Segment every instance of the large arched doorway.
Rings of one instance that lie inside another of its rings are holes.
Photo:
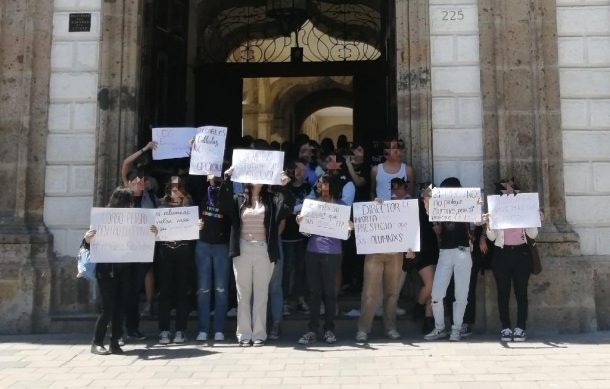
[[[393,1],[375,0],[365,1],[268,1],[238,0],[218,2],[199,0],[171,0],[166,7],[161,1],[145,2],[144,51],[141,96],[140,139],[147,139],[151,127],[212,124],[228,126],[229,141],[235,143],[244,134],[271,140],[290,140],[301,131],[300,124],[315,110],[334,105],[353,108],[353,137],[361,141],[370,141],[396,131],[396,89],[392,82],[395,66],[392,55],[393,29],[388,28],[388,16],[394,6]]]

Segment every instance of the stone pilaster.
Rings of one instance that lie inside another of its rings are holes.
[[[544,251],[550,255],[574,255],[579,253],[578,237],[566,222],[563,171],[563,161],[557,44],[556,0],[479,0],[480,27],[481,82],[483,97],[484,135],[484,173],[486,189],[489,193],[494,190],[493,183],[504,177],[515,177],[524,190],[539,192],[546,218],[539,240]]]
[[[44,194],[44,177],[49,88],[49,78],[52,20],[52,1],[23,1],[3,2],[0,11],[0,180],[5,186],[0,194],[0,318],[0,332],[20,332],[45,331],[48,325],[50,282],[49,262],[51,238],[42,221]]]
[[[430,43],[429,0],[410,1],[406,0],[396,0],[396,38],[397,86],[398,136],[405,140],[409,160],[413,167],[417,181],[432,180],[433,174],[432,141],[432,116],[430,70]]]
[[[120,166],[125,156],[131,153],[138,142],[137,138],[138,118],[138,88],[140,81],[141,34],[142,0],[117,0],[104,2],[102,8],[102,35],[100,77],[98,98],[99,118],[97,136],[96,165],[96,182],[94,204],[103,206],[111,192],[120,182]]]

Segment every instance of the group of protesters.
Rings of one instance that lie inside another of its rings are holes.
[[[307,327],[297,343],[308,346],[320,340],[329,344],[336,343],[335,318],[340,312],[337,301],[342,290],[361,292],[361,307],[343,313],[358,318],[355,333],[356,343],[368,342],[376,314],[382,316],[385,336],[391,340],[401,339],[396,320],[399,300],[407,271],[415,270],[421,279],[413,314],[421,319],[424,339],[457,341],[471,334],[475,316],[476,279],[479,271],[486,267],[492,270],[497,284],[501,342],[526,340],[527,290],[531,267],[528,238],[536,238],[537,228],[494,230],[489,227],[488,215],[484,213],[481,223],[451,222],[431,222],[428,211],[433,188],[429,183],[416,183],[413,170],[407,163],[403,142],[393,137],[379,143],[380,156],[373,155],[369,148],[341,136],[336,143],[327,138],[318,143],[301,134],[292,142],[278,143],[244,137],[236,148],[285,151],[285,162],[279,186],[232,182],[233,167],[227,161],[222,176],[190,176],[183,171],[168,172],[166,185],[159,191],[159,175],[154,177],[145,155],[157,145],[152,141],[125,160],[121,172],[123,185],[112,192],[108,208],[162,208],[199,206],[199,240],[157,242],[153,263],[97,263],[95,276],[100,292],[100,314],[96,323],[91,352],[95,354],[121,354],[125,339],[146,340],[139,328],[141,290],[145,291],[149,311],[157,289],[159,335],[158,344],[185,343],[189,313],[195,307],[198,317],[196,342],[225,341],[225,317],[236,307],[236,337],[240,346],[262,346],[269,340],[280,339],[282,317],[296,310],[309,316]],[[355,202],[419,199],[420,251],[357,255],[352,222],[348,240],[299,232],[302,205],[306,199],[351,206]],[[512,178],[497,182],[498,194],[518,193],[519,189]],[[514,288],[518,308],[516,326],[512,327],[509,312],[510,288]],[[447,177],[439,187],[456,188],[462,185],[457,177]],[[97,233],[93,228],[85,233],[82,244],[87,248]],[[451,326],[447,329],[445,323],[445,305],[452,310]],[[112,326],[109,349],[103,346],[108,324]],[[196,297],[196,303],[189,300],[189,287]],[[150,233],[157,234],[157,227],[151,224]],[[171,326],[172,311],[175,318],[173,334]]]

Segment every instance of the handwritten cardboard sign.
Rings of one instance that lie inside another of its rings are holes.
[[[195,128],[189,127],[183,127],[179,128],[152,128],[152,140],[157,143],[157,147],[153,151],[153,160],[160,160],[178,158],[185,158],[189,156],[190,152],[190,140],[196,135],[197,131]]]
[[[481,188],[434,188],[432,191],[432,196],[430,200],[429,213],[430,221],[437,222],[481,222],[482,218]]]
[[[487,196],[489,217],[489,228],[494,229],[521,228],[541,227],[539,197],[538,193],[520,193],[516,195],[493,195]]]
[[[373,202],[362,202],[353,204],[354,226],[357,250],[358,254],[392,253],[401,252],[406,252],[410,249],[415,252],[420,251],[419,205],[418,200],[394,200],[381,203]]]
[[[194,240],[199,239],[198,218],[198,207],[177,207],[175,208],[161,208],[155,209],[155,224],[158,230],[157,241],[165,241]]]
[[[155,221],[154,209],[128,208],[91,208],[91,227],[96,230],[96,234],[91,241],[90,248],[92,262],[100,263],[152,262],[154,254],[155,236],[150,230]]]
[[[351,210],[350,206],[305,199],[301,211],[303,218],[299,226],[299,232],[335,238],[345,240],[347,240],[349,235],[349,221]]]
[[[232,165],[234,169],[231,179],[235,182],[259,184],[280,185],[280,176],[283,169],[284,157],[284,152],[278,151],[257,150],[235,149],[233,153]]]
[[[189,174],[194,175],[205,175],[212,174],[217,177],[221,177],[223,164],[225,146],[227,131],[227,127],[205,126],[197,129],[197,134],[195,138],[191,153],[190,168]]]

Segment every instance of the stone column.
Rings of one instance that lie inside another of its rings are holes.
[[[42,221],[44,194],[44,179],[49,90],[49,78],[53,4],[49,1],[22,0],[2,3],[0,7],[0,181],[5,186],[0,193],[0,318],[0,332],[25,332],[46,330],[48,324],[50,285],[49,261],[51,238]]]
[[[406,150],[413,166],[417,182],[432,181],[433,173],[432,142],[432,116],[430,72],[430,43],[429,0],[396,0],[396,38],[397,86],[398,134],[406,143]]]
[[[138,93],[140,80],[141,34],[141,24],[142,0],[118,0],[104,2],[102,8],[102,34],[100,76],[98,99],[99,115],[96,157],[97,161],[95,194],[94,203],[99,206],[104,204],[112,191],[120,182],[120,167],[125,156],[133,152],[137,142],[138,114]]]
[[[563,165],[562,135],[560,121],[560,106],[557,40],[556,0],[479,0],[480,26],[481,83],[483,98],[484,124],[485,185],[488,193],[493,193],[493,183],[504,177],[514,177],[526,191],[539,191],[546,218],[539,240],[545,252],[554,255],[579,254],[578,237],[566,222]]]

